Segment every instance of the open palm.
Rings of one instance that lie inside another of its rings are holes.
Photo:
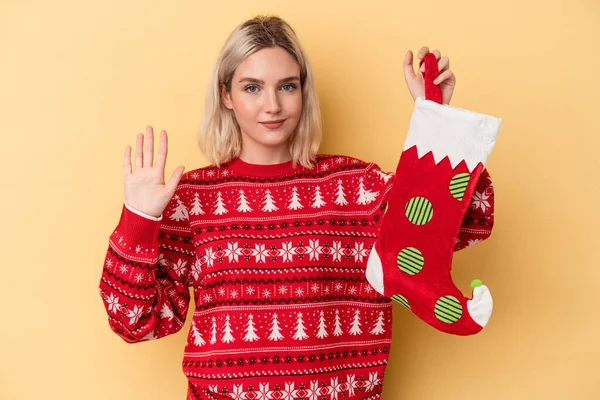
[[[127,146],[125,150],[124,169],[124,180],[125,200],[128,205],[141,212],[158,217],[161,215],[174,193],[184,171],[184,167],[180,166],[174,171],[169,181],[165,184],[164,177],[166,161],[168,150],[168,135],[163,129],[160,133],[160,141],[155,164],[153,167],[154,157],[154,136],[152,126],[147,126],[146,131],[146,139],[144,143],[144,134],[138,133],[136,140],[135,171],[132,171],[131,156],[131,147]]]

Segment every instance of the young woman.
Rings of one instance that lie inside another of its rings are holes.
[[[343,396],[354,399],[379,398],[390,348],[392,313],[391,299],[374,290],[365,277],[366,261],[377,234],[395,175],[382,172],[376,164],[341,155],[317,154],[321,138],[321,117],[310,64],[292,28],[280,18],[259,16],[239,25],[227,40],[216,63],[206,99],[206,109],[199,144],[211,165],[184,173],[179,166],[165,184],[164,177],[168,134],[161,130],[158,152],[155,160],[152,127],[137,136],[135,166],[132,170],[130,146],[125,150],[125,200],[120,221],[112,233],[99,287],[113,331],[130,343],[160,338],[181,330],[190,304],[189,286],[193,288],[195,306],[184,354],[183,370],[189,380],[188,399],[238,398],[243,399],[333,399]],[[457,249],[489,235],[494,217],[490,204],[485,213],[473,208],[464,223],[474,225],[462,237]],[[441,85],[445,104],[450,101],[455,81],[447,58],[434,51],[441,73],[436,83]],[[424,96],[423,73],[414,74],[412,52],[407,52],[404,66],[407,85],[414,99]],[[417,53],[420,59],[430,52],[425,46]]]

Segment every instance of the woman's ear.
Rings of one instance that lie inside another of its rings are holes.
[[[220,84],[220,86],[221,98],[225,107],[231,110],[233,109],[233,103],[232,105],[231,95],[226,89],[224,84]]]

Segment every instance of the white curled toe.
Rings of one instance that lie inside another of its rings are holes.
[[[491,317],[493,306],[493,302],[491,294],[486,285],[474,287],[472,299],[467,301],[467,306],[469,314],[474,321],[481,326],[485,327]]]

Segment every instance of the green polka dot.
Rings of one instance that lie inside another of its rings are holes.
[[[409,304],[405,297],[401,295],[398,294],[392,295],[391,299],[399,303],[405,307],[410,310],[411,309]]]
[[[398,254],[397,259],[397,263],[400,269],[404,272],[410,275],[414,275],[421,271],[424,264],[424,258],[421,252],[417,249],[413,247],[408,247],[401,250]]]
[[[459,320],[462,314],[462,307],[459,301],[455,297],[451,296],[443,296],[436,302],[434,311],[436,318],[442,322],[449,324],[454,323]]]
[[[433,213],[433,209],[432,205],[430,201],[423,197],[414,197],[409,200],[407,204],[405,209],[405,213],[410,222],[417,225],[423,225],[430,221],[432,217]]]
[[[454,176],[451,180],[449,188],[452,196],[458,200],[462,200],[470,179],[470,174],[466,173],[461,173]]]

